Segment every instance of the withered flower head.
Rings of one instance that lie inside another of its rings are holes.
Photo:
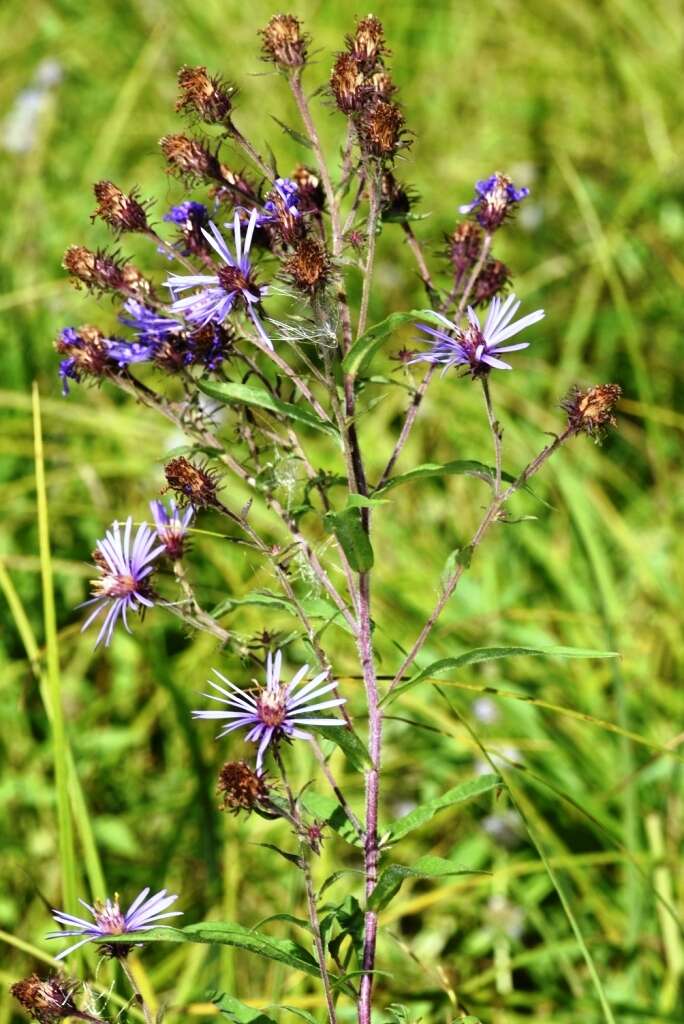
[[[216,506],[217,498],[218,475],[214,470],[208,469],[206,464],[196,465],[183,456],[173,458],[166,464],[165,471],[167,486],[166,490],[172,490],[175,494],[181,507],[191,504],[196,508]]]
[[[235,86],[227,84],[220,76],[210,76],[204,66],[191,67],[186,65],[178,71],[178,82],[180,94],[176,103],[176,110],[198,117],[207,124],[224,124],[229,120],[232,109],[232,99],[236,92]]]
[[[98,182],[94,185],[94,192],[98,204],[90,220],[100,217],[106,223],[118,234],[125,232],[145,232],[148,228],[147,215],[145,206],[138,198],[139,192],[134,188],[128,195],[111,182],[106,180]]]
[[[54,344],[55,349],[63,358],[60,363],[60,374],[63,384],[63,393],[68,395],[68,380],[79,382],[85,377],[101,378],[111,366],[107,341],[98,329],[88,324],[77,329],[72,327],[63,328]]]
[[[323,831],[324,827],[324,823],[315,820],[313,823],[304,827],[301,836],[303,840],[309,847],[314,854],[320,854],[324,838]]]
[[[388,52],[385,42],[383,25],[374,15],[370,14],[358,22],[354,35],[345,37],[348,51],[367,73],[373,70],[379,59]]]
[[[504,290],[510,283],[511,277],[509,269],[502,261],[495,259],[489,259],[474,282],[471,304],[476,305],[487,301]]]
[[[622,389],[616,384],[603,384],[583,390],[577,387],[573,388],[561,403],[561,407],[567,412],[569,427],[576,433],[583,432],[592,437],[597,443],[601,441],[608,427],[615,426],[617,421],[614,415],[614,409],[622,394]]]
[[[402,135],[404,124],[404,117],[398,105],[376,97],[362,111],[359,118],[359,133],[362,149],[369,155],[390,160],[394,156],[402,141]]]
[[[294,15],[281,13],[273,16],[265,28],[258,32],[262,37],[262,47],[264,59],[274,63],[282,69],[299,68],[306,64],[309,36],[302,32],[300,20]]]
[[[72,245],[66,250],[63,260],[63,266],[76,280],[77,286],[80,282],[96,292],[107,291],[120,291],[123,283],[123,261],[118,255],[110,254],[103,250],[94,252],[82,246]]]
[[[481,254],[484,241],[484,233],[476,223],[464,221],[458,225],[451,235],[446,237],[447,247],[447,254],[453,266],[458,281],[475,266]]]
[[[208,178],[222,180],[221,167],[216,155],[209,150],[201,141],[186,136],[182,134],[171,134],[161,138],[159,143],[163,153],[169,164],[169,173],[174,173],[178,176],[191,182],[199,179]]]
[[[397,90],[397,87],[394,83],[389,73],[383,68],[373,73],[368,80],[368,84],[369,94],[377,96],[388,101]]]
[[[296,168],[291,177],[298,187],[299,193],[299,207],[302,213],[319,213],[324,209],[325,195],[319,176],[314,171],[303,165]]]
[[[346,52],[341,52],[337,57],[330,76],[330,88],[338,108],[344,113],[348,115],[360,110],[368,97],[369,91],[368,86],[356,60],[352,55]]]
[[[52,976],[45,980],[40,979],[35,973],[31,976],[15,983],[10,988],[10,992],[24,1008],[32,1018],[42,1024],[51,1024],[68,1017],[76,1017],[84,1020],[97,1021],[99,1019],[79,1010],[72,999],[78,983],[58,975]]]
[[[389,170],[382,175],[381,186],[381,211],[383,220],[390,221],[396,220],[400,221],[404,220],[417,200],[417,193],[401,184]]]
[[[305,237],[298,242],[293,252],[284,263],[283,268],[300,290],[312,294],[324,286],[330,278],[331,270],[331,261],[324,244],[319,240],[313,237]]]
[[[223,324],[210,323],[191,332],[185,331],[162,340],[155,353],[155,364],[168,373],[177,373],[186,367],[195,365],[205,367],[207,371],[214,372],[220,369],[224,361],[228,359],[233,352],[237,334],[231,323]]]
[[[529,195],[529,187],[516,188],[510,178],[500,172],[496,172],[488,178],[477,181],[475,185],[475,197],[470,203],[463,205],[459,208],[462,214],[474,213],[478,222],[482,227],[491,232],[499,228],[512,213],[519,203]]]
[[[258,774],[245,761],[225,762],[219,773],[217,790],[222,799],[221,809],[237,814],[242,810],[249,812],[253,810],[268,799],[269,789],[263,773]]]

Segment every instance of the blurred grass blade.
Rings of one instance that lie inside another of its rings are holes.
[[[61,695],[59,655],[49,535],[49,514],[46,487],[40,401],[37,383],[34,381],[32,390],[36,489],[45,639],[46,647],[46,677],[52,735],[58,819],[60,865],[64,907],[70,912],[75,912],[77,897],[77,874],[73,830],[69,794],[69,761]]]

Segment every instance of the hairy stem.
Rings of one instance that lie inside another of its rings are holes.
[[[493,440],[495,456],[495,482],[494,495],[496,498],[500,494],[502,478],[502,429],[494,414],[489,385],[489,374],[482,377],[482,386],[489,425]]]
[[[136,980],[126,957],[120,957],[118,961],[132,989],[137,1002],[141,1005],[146,1024],[154,1024],[154,1015],[144,999],[141,993]]]
[[[357,338],[364,333],[366,327],[375,256],[377,231],[380,211],[380,176],[376,167],[375,173],[369,175],[369,213],[367,225],[367,255],[363,280],[361,302],[357,330]]]

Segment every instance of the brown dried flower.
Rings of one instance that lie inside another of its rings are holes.
[[[363,74],[355,58],[347,52],[343,52],[337,55],[330,77],[330,88],[338,108],[344,113],[348,115],[360,110],[368,97],[369,90]]]
[[[216,506],[218,502],[217,497],[218,476],[216,471],[207,468],[207,464],[195,465],[182,455],[169,461],[165,468],[165,473],[167,484],[166,490],[173,490],[181,507],[190,504],[197,508]]]
[[[404,124],[404,117],[398,105],[376,97],[362,111],[359,118],[359,135],[362,148],[368,155],[386,159],[390,159],[394,156],[402,141],[402,135]]]
[[[216,155],[209,150],[200,140],[191,138],[182,134],[171,134],[161,138],[159,143],[163,153],[170,165],[168,171],[192,182],[198,179],[209,178],[222,181],[221,166]]]
[[[59,976],[52,976],[44,981],[34,973],[29,977],[15,983],[10,988],[10,992],[33,1018],[41,1024],[51,1024],[68,1017],[74,1017],[84,1020],[99,1022],[98,1018],[79,1010],[72,999],[78,983]]]
[[[374,15],[370,14],[358,22],[354,36],[346,36],[347,49],[350,54],[366,73],[370,73],[375,67],[378,61],[389,52],[385,43],[383,24]]]
[[[91,217],[92,221],[98,216],[118,234],[125,232],[145,232],[148,228],[147,215],[145,205],[138,199],[139,193],[135,188],[128,195],[111,182],[105,180],[96,183],[93,188],[98,205]]]
[[[321,213],[325,203],[325,193],[318,175],[308,167],[301,165],[292,173],[291,177],[298,187],[298,208],[303,213]]]
[[[217,790],[222,799],[221,809],[237,814],[242,810],[249,812],[268,800],[269,788],[263,775],[256,773],[245,761],[225,762],[219,773]]]
[[[264,59],[274,63],[283,69],[300,68],[306,63],[309,39],[308,35],[302,32],[300,20],[295,16],[290,14],[277,14],[272,17],[265,28],[258,33],[262,36],[262,47]]]
[[[510,270],[502,261],[495,259],[490,259],[486,263],[474,283],[472,294],[472,304],[476,305],[487,301],[505,289],[509,284],[511,279]]]
[[[617,421],[614,415],[614,409],[622,394],[622,389],[616,384],[602,384],[583,390],[577,387],[573,388],[560,405],[568,413],[568,425],[576,433],[583,432],[600,442],[608,427],[615,426]]]
[[[312,294],[325,286],[330,277],[331,271],[331,261],[324,244],[318,239],[311,237],[306,237],[298,242],[293,252],[285,262],[283,266],[284,271],[289,275],[300,290]]]
[[[111,291],[127,294],[136,297],[149,296],[152,290],[151,283],[134,267],[116,253],[109,253],[105,250],[92,251],[83,246],[73,245],[66,250],[63,260],[63,266],[73,277],[77,286],[83,284],[95,293]]]
[[[204,66],[183,66],[178,73],[179,96],[175,110],[199,117],[204,122],[210,124],[225,124],[229,121],[232,108],[232,100],[236,92],[236,87],[227,83],[220,76],[210,76]]]

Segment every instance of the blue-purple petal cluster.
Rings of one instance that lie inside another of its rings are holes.
[[[242,306],[253,323],[263,343],[271,349],[272,345],[261,323],[258,313],[259,304],[268,289],[255,283],[249,254],[258,215],[253,209],[247,225],[243,244],[242,227],[239,212],[235,212],[233,227],[234,233],[235,256],[231,251],[216,225],[210,221],[209,230],[201,229],[205,239],[222,261],[215,274],[171,275],[165,282],[171,293],[173,300],[170,310],[190,323],[202,327],[212,322],[220,324],[227,318],[238,304]],[[178,299],[181,293],[193,292]]]
[[[128,517],[122,531],[121,524],[114,522],[104,539],[98,541],[94,558],[100,574],[98,579],[91,581],[93,597],[83,605],[96,605],[82,627],[82,632],[105,611],[105,617],[96,642],[96,647],[102,642],[108,647],[116,624],[120,618],[126,630],[130,632],[127,618],[128,612],[141,613],[146,608],[154,607],[154,598],[149,582],[149,577],[154,570],[154,562],[164,551],[164,545],[158,543],[159,538],[147,523],[142,523],[133,538],[133,519]]]
[[[187,531],[194,516],[194,508],[190,504],[183,510],[179,509],[174,499],[170,499],[168,507],[161,500],[154,500],[149,504],[152,514],[158,539],[163,544],[166,555],[173,560],[181,559],[185,549]]]
[[[337,688],[336,681],[326,681],[328,673],[324,671],[305,683],[309,665],[302,666],[289,683],[281,683],[282,652],[278,651],[273,655],[268,653],[266,665],[266,684],[255,691],[242,690],[216,670],[213,671],[224,686],[210,680],[209,684],[217,693],[203,695],[226,706],[223,710],[199,710],[191,712],[194,719],[225,720],[229,722],[219,731],[218,738],[238,729],[247,729],[245,740],[258,744],[256,763],[257,772],[261,772],[266,749],[284,739],[311,739],[311,735],[299,727],[303,725],[340,726],[344,724],[341,719],[316,717],[315,712],[341,706],[346,699],[338,697],[318,700]]]
[[[472,376],[481,376],[489,372],[491,368],[508,370],[512,369],[510,364],[499,358],[500,354],[525,349],[530,345],[527,341],[509,345],[503,343],[528,327],[540,321],[545,315],[541,309],[525,316],[516,322],[512,322],[521,304],[512,293],[504,302],[498,296],[493,299],[483,326],[472,307],[467,308],[468,324],[464,329],[440,314],[434,314],[444,325],[446,331],[426,324],[418,324],[418,328],[435,339],[431,349],[415,357],[412,362],[422,361],[444,366],[445,370],[453,366],[468,366]]]
[[[72,938],[78,937],[79,940],[58,954],[55,959],[60,960],[76,949],[88,942],[102,942],[113,936],[150,930],[158,926],[156,922],[176,916],[182,916],[182,912],[166,912],[178,897],[174,894],[168,895],[165,889],[148,898],[150,890],[147,886],[138,895],[125,913],[121,911],[118,894],[112,900],[98,901],[92,906],[79,898],[79,903],[92,915],[93,921],[71,915],[59,910],[52,910],[54,920],[65,928],[47,934],[47,939]]]
[[[529,195],[529,188],[525,187],[516,189],[509,177],[499,173],[495,173],[488,178],[475,182],[475,196],[470,203],[462,205],[459,209],[462,214],[476,213],[476,218],[483,228],[492,231],[499,227],[506,218],[512,207],[516,205]]]

